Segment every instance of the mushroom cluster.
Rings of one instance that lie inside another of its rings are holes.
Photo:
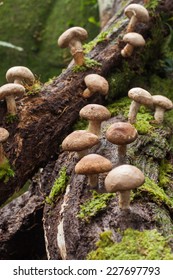
[[[121,51],[121,55],[124,57],[129,57],[132,55],[134,48],[138,47],[142,47],[145,45],[145,41],[142,35],[135,32],[134,31],[137,24],[138,23],[148,23],[149,21],[149,14],[146,8],[143,6],[139,4],[130,4],[125,8],[124,13],[130,20],[128,25],[127,28],[126,33],[123,37],[123,41],[126,45],[125,46]]]

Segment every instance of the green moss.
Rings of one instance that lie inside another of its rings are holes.
[[[115,102],[114,102],[107,106],[107,107],[110,112],[112,117],[116,116],[120,114],[125,116],[126,118],[128,115],[129,109],[130,103],[131,105],[131,100],[127,97],[125,97],[120,99]]]
[[[6,158],[6,161],[2,164],[0,166],[0,180],[4,182],[5,183],[7,183],[11,177],[14,177],[15,173],[12,169],[8,160]]]
[[[83,45],[84,53],[86,54],[90,52],[97,44],[104,41],[105,39],[106,41],[106,38],[109,32],[107,30],[106,32],[104,31],[100,33],[99,34],[94,40],[93,40],[88,43]]]
[[[124,230],[121,242],[113,242],[111,238],[112,236],[111,231],[104,232],[100,235],[100,239],[97,243],[97,248],[95,251],[91,251],[87,256],[87,260],[173,260],[173,255],[169,246],[167,239],[160,234],[156,229],[140,231],[131,229]]]
[[[68,179],[69,179],[66,172],[66,168],[64,167],[63,166],[59,172],[59,175],[57,179],[56,179],[52,188],[48,197],[46,197],[46,203],[51,204],[53,204],[58,196],[64,193],[67,185]]]
[[[87,57],[85,57],[85,64],[81,66],[77,65],[73,66],[72,71],[76,73],[76,72],[80,72],[85,71],[90,68],[100,67],[101,65],[102,64],[93,59],[91,59]]]
[[[82,219],[86,221],[88,221],[94,216],[95,216],[106,208],[108,203],[112,197],[113,198],[116,195],[114,194],[108,193],[100,194],[95,191],[92,192],[92,197],[86,201],[83,205],[80,205],[80,210],[77,216],[77,217]]]
[[[160,1],[158,0],[150,0],[150,2],[149,0],[147,4],[145,4],[145,6],[148,10],[152,10],[154,12],[158,5]]]
[[[153,127],[150,122],[152,119],[153,121],[153,115],[152,117],[151,111],[149,111],[146,107],[142,106],[141,106],[138,112],[136,119],[136,121],[135,125],[134,125],[137,130],[139,134],[145,134],[150,133],[153,128]]]
[[[11,124],[17,121],[18,121],[18,116],[16,115],[11,114],[7,114],[5,118],[5,122],[8,124]]]
[[[167,160],[163,159],[160,164],[159,167],[159,186],[163,188],[165,188],[170,184],[171,176],[173,173],[173,167]]]
[[[86,130],[88,125],[88,121],[83,119],[82,119],[80,120],[79,120],[74,124],[73,129],[74,130]]]
[[[135,196],[139,196],[147,198],[143,195],[146,194],[150,197],[150,199],[159,205],[164,204],[166,204],[169,208],[173,209],[173,198],[171,199],[165,192],[162,188],[151,179],[147,177],[145,179],[145,183],[140,187],[138,189],[135,195]]]
[[[42,87],[42,83],[37,79],[36,79],[33,85],[24,85],[26,92],[26,93],[28,96],[32,96],[37,95],[40,91]]]

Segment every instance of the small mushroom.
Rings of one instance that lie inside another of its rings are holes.
[[[70,134],[63,140],[62,145],[62,149],[66,151],[73,151],[77,152],[78,156],[79,160],[80,159],[88,153],[88,149],[99,143],[99,141],[98,137],[94,134],[84,130],[76,130]]]
[[[6,160],[5,154],[4,151],[2,142],[3,144],[7,139],[9,136],[9,132],[5,129],[1,127],[0,128],[0,167]]]
[[[126,155],[127,145],[135,141],[138,136],[137,130],[129,123],[123,122],[117,122],[110,125],[106,132],[106,137],[108,141],[114,144],[118,145],[118,154],[119,164],[123,164],[125,160]]]
[[[83,28],[79,27],[72,27],[67,30],[60,36],[58,40],[58,44],[60,48],[65,48],[69,47],[72,55],[76,64],[79,65],[84,65],[84,55],[83,51],[82,42],[87,39],[88,35],[87,31]]]
[[[99,93],[105,96],[106,95],[108,94],[109,86],[107,80],[103,77],[97,74],[88,74],[84,79],[85,83],[87,87],[84,91],[82,96],[85,98],[89,98],[91,96],[95,93]]]
[[[139,4],[131,4],[127,6],[124,11],[125,15],[130,19],[130,21],[127,27],[127,33],[129,32],[133,32],[136,24],[138,22],[147,23],[149,20],[149,14],[146,8],[143,6]]]
[[[88,104],[81,109],[79,113],[80,117],[85,119],[89,120],[89,122],[88,131],[95,134],[95,135],[100,136],[101,125],[102,121],[104,121],[110,118],[111,116],[111,114],[107,108],[101,105],[97,104]]]
[[[85,156],[76,164],[75,168],[75,172],[78,174],[88,175],[88,184],[93,188],[97,187],[98,183],[98,174],[101,173],[109,172],[112,168],[112,164],[109,160],[102,156],[97,154],[90,154]]]
[[[0,100],[6,99],[7,109],[7,113],[11,115],[16,115],[17,113],[17,109],[15,99],[16,96],[21,97],[23,96],[25,92],[25,88],[21,85],[19,84],[9,83],[0,87]]]
[[[151,94],[147,91],[141,88],[138,87],[130,89],[128,93],[128,97],[133,100],[130,106],[129,114],[128,117],[128,121],[132,124],[136,122],[136,116],[139,109],[141,105],[152,106],[153,104],[153,102]]]
[[[126,44],[126,45],[121,51],[121,55],[124,57],[130,57],[132,54],[135,47],[143,47],[145,45],[145,41],[142,35],[135,32],[131,32],[126,34],[125,34],[123,38],[123,40]]]
[[[125,210],[129,209],[130,203],[130,191],[141,186],[145,181],[145,178],[143,173],[136,167],[131,165],[125,164],[117,167],[111,170],[108,174],[105,179],[105,185],[106,191],[112,193],[119,192],[119,205],[120,209]]]
[[[155,121],[156,123],[161,124],[163,121],[164,117],[164,113],[166,110],[170,110],[173,109],[173,104],[171,100],[164,96],[160,95],[154,95],[152,96],[153,104],[155,107],[155,111],[154,115]]]
[[[31,85],[34,83],[35,78],[32,72],[27,67],[21,66],[13,66],[15,67],[11,67],[6,73],[6,78],[9,83],[14,83],[24,85],[24,84]]]

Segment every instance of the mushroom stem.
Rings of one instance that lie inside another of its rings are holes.
[[[76,64],[80,66],[84,65],[84,56],[83,49],[82,45],[80,41],[76,40],[76,37],[73,41],[72,39],[69,45],[70,49],[70,51],[73,57]]]
[[[137,22],[137,18],[135,14],[134,12],[134,14],[131,18],[127,27],[126,33],[133,32],[136,24]]]
[[[100,136],[101,122],[95,121],[90,120],[89,123],[88,127],[88,131],[98,136],[99,137]]]
[[[129,209],[130,203],[130,192],[132,191],[128,190],[127,191],[123,191],[119,192],[119,208],[123,210]]]
[[[90,98],[88,97],[92,96],[92,93],[91,92],[87,87],[83,92],[82,96],[85,98]]]
[[[119,164],[125,164],[125,160],[126,156],[127,146],[125,145],[118,145],[118,154]]]
[[[140,103],[136,102],[137,101],[132,101],[130,106],[128,118],[128,122],[132,124],[134,124],[136,121],[136,116],[140,107]]]
[[[160,124],[163,122],[165,109],[159,106],[156,106],[155,110],[154,117],[157,123]]]
[[[134,48],[135,47],[130,44],[128,42],[125,47],[121,50],[121,55],[124,57],[130,57],[132,55]]]
[[[91,188],[96,188],[98,184],[98,175],[96,174],[91,174],[89,175],[88,176],[88,184],[89,184]]]
[[[83,157],[88,154],[88,149],[84,149],[86,150],[79,151],[77,152],[78,156],[79,161],[82,157]]]
[[[6,160],[6,158],[4,152],[3,146],[4,145],[0,144],[0,167]]]
[[[15,115],[17,114],[17,109],[15,99],[13,95],[10,95],[5,97],[6,98],[7,110],[8,114]]]
[[[15,79],[14,82],[15,84],[19,84],[23,85],[23,82],[22,84],[21,79]]]

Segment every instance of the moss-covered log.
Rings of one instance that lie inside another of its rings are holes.
[[[73,124],[78,117],[79,110],[86,104],[90,102],[103,102],[102,98],[98,95],[92,97],[88,100],[84,99],[81,94],[85,87],[84,78],[88,73],[97,73],[106,76],[117,67],[120,69],[124,60],[121,58],[120,50],[123,44],[121,38],[125,30],[128,20],[123,17],[123,9],[114,20],[107,28],[106,32],[99,34],[96,40],[85,47],[87,53],[88,51],[86,65],[85,69],[79,69],[72,66],[52,81],[49,85],[45,85],[36,96],[27,96],[17,101],[18,113],[18,119],[9,124],[9,119],[6,118],[6,106],[5,102],[1,103],[1,109],[0,114],[1,126],[9,130],[10,136],[5,147],[6,154],[15,173],[14,178],[10,178],[8,183],[3,183],[3,178],[0,183],[0,203],[4,202],[15,190],[21,188],[31,175],[35,172],[37,168],[45,164],[51,156],[56,156],[59,145],[63,139],[71,129]],[[146,40],[149,35],[148,31],[149,25],[139,25],[138,31],[146,35]],[[131,58],[129,64],[134,62]],[[137,59],[140,56],[136,54]]]

